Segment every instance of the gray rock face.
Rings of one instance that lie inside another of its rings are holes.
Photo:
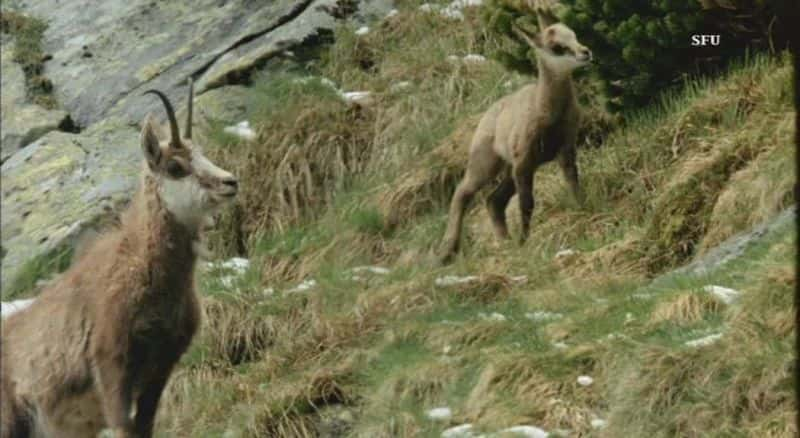
[[[336,21],[324,10],[335,6],[336,0],[276,0],[269,2],[250,0],[180,0],[165,2],[146,0],[110,0],[99,2],[92,0],[38,0],[19,3],[23,11],[46,20],[49,26],[45,34],[45,48],[54,58],[46,64],[46,74],[55,84],[57,98],[80,126],[87,126],[109,115],[115,115],[130,123],[138,123],[148,111],[160,110],[157,100],[140,97],[142,92],[153,87],[162,90],[172,99],[184,98],[187,77],[196,79],[196,93],[223,85],[288,49],[317,34],[322,29],[333,29]],[[378,15],[377,10],[391,7],[386,0],[366,1],[365,15]]]
[[[0,55],[0,90],[0,119],[0,162],[4,162],[15,152],[48,132],[56,129],[67,119],[68,115],[65,111],[55,110],[49,110],[27,102],[26,96],[25,77],[22,67],[12,60],[14,49],[13,44],[3,43]]]
[[[74,241],[84,232],[111,215],[130,198],[136,184],[142,160],[138,144],[138,131],[127,126],[119,120],[109,120],[96,124],[79,135],[55,131],[49,133],[15,154],[3,164],[0,173],[2,181],[2,211],[0,232],[5,253],[2,259],[2,289],[6,290],[25,262]]]

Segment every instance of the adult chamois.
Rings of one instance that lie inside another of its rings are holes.
[[[117,438],[151,437],[159,399],[174,367],[198,330],[201,312],[194,285],[194,271],[200,234],[207,227],[212,214],[237,194],[237,179],[209,161],[191,138],[192,86],[190,82],[187,123],[182,137],[171,105],[167,97],[157,90],[146,91],[162,99],[169,121],[169,134],[165,135],[150,114],[145,118],[141,132],[141,146],[144,158],[140,188],[122,217],[120,226],[105,233],[92,243],[66,272],[45,288],[31,306],[5,319],[2,326],[0,401],[0,435],[5,438],[47,437],[60,438],[94,438],[103,429],[110,428]]]
[[[476,192],[502,172],[504,176],[498,187],[488,197],[487,206],[496,235],[503,240],[509,238],[505,210],[514,192],[518,194],[522,226],[520,243],[524,243],[529,233],[530,220],[534,207],[533,178],[538,167],[557,157],[573,193],[581,203],[583,198],[578,181],[578,170],[576,164],[576,142],[580,119],[580,109],[575,95],[571,74],[577,68],[589,64],[593,58],[590,50],[579,43],[573,31],[557,20],[551,11],[549,1],[534,0],[533,8],[537,15],[539,26],[539,33],[531,36],[515,26],[512,30],[535,49],[538,68],[538,77],[536,83],[528,85],[494,103],[481,119],[473,136],[466,173],[452,197],[447,228],[439,257],[440,263],[447,263],[458,250],[464,211]]]

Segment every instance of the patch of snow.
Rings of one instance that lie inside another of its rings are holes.
[[[459,21],[464,21],[464,16],[460,9],[451,7],[453,6],[448,6],[440,11],[440,15],[446,18]]]
[[[356,273],[363,272],[367,272],[380,275],[388,275],[391,271],[387,268],[382,267],[378,266],[360,266],[351,269],[351,272]]]
[[[426,412],[427,417],[433,420],[449,420],[452,416],[452,410],[448,407],[440,407],[431,409]]]
[[[435,285],[442,287],[475,282],[479,280],[479,276],[466,276],[462,277],[451,275],[446,276],[437,278],[435,281]]]
[[[554,348],[559,349],[564,349],[568,348],[568,345],[566,343],[562,342],[555,342],[552,344]]]
[[[473,426],[468,423],[449,428],[443,431],[441,435],[442,438],[468,438],[473,437]]]
[[[685,345],[692,347],[702,347],[710,345],[716,342],[722,337],[722,333],[716,333],[697,339],[685,342]]]
[[[537,311],[533,312],[525,313],[525,317],[536,322],[551,321],[561,319],[563,318],[563,314],[559,313],[550,312],[544,311]]]
[[[588,386],[592,384],[593,382],[593,378],[589,376],[584,375],[577,377],[577,382],[582,386]]]
[[[342,99],[350,103],[354,103],[364,105],[371,103],[371,92],[367,91],[352,91],[350,92],[339,92]]]
[[[356,35],[361,36],[365,35],[370,32],[368,31],[370,30],[368,26],[363,26],[358,29],[355,32]]]
[[[391,9],[387,14],[385,17],[385,18],[389,18],[393,17],[399,13],[400,12],[396,9]]]
[[[440,6],[438,5],[427,3],[425,3],[419,6],[419,10],[425,12],[431,12],[436,11],[440,9]]]
[[[224,132],[229,134],[234,135],[246,140],[254,140],[256,137],[256,133],[251,128],[248,121],[245,120],[235,125],[226,127],[224,128]]]
[[[404,81],[393,84],[390,88],[391,92],[397,92],[402,91],[411,87],[412,83],[409,81]]]
[[[560,259],[572,256],[578,253],[575,250],[571,249],[565,249],[557,252],[554,257],[556,259]]]
[[[703,291],[704,291],[713,295],[722,301],[726,304],[730,305],[737,301],[741,294],[739,291],[732,289],[720,286],[714,285],[708,285],[703,287]]]
[[[294,288],[287,291],[287,293],[292,293],[303,292],[311,289],[315,287],[317,283],[314,279],[309,279],[304,281]]]
[[[599,418],[594,418],[596,419],[592,419],[590,423],[593,428],[596,429],[602,429],[606,427],[607,425],[607,421]]]
[[[486,313],[480,312],[478,315],[481,319],[489,321],[495,321],[499,322],[506,321],[507,319],[503,314],[496,312],[487,315]]]
[[[486,61],[486,59],[483,55],[475,54],[468,54],[463,57],[463,61],[466,63],[481,63]]]
[[[505,429],[500,431],[500,433],[511,434],[518,436],[529,438],[546,438],[550,435],[547,432],[540,428],[533,426],[522,425],[524,426],[516,426]]]
[[[219,267],[224,268],[231,269],[235,271],[239,274],[243,274],[250,266],[250,261],[247,259],[239,257],[235,257],[219,263]]]
[[[0,303],[0,318],[5,318],[26,308],[30,306],[34,301],[34,299],[21,299],[12,301]]]

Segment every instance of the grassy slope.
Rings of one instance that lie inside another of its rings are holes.
[[[400,13],[363,38],[343,29],[328,57],[315,68],[348,90],[374,90],[376,103],[366,110],[347,107],[319,81],[295,85],[289,76],[260,80],[252,120],[259,128],[259,141],[244,144],[214,132],[217,158],[247,181],[240,206],[230,214],[215,242],[224,251],[234,239],[247,244],[253,267],[231,287],[220,282],[220,271],[203,274],[207,323],[168,388],[160,418],[161,436],[308,436],[345,430],[353,436],[437,436],[447,426],[468,422],[487,432],[522,423],[590,435],[595,416],[610,421],[605,436],[789,436],[791,429],[791,306],[793,233],[782,229],[733,264],[704,278],[677,278],[654,289],[647,287],[651,279],[788,206],[792,180],[790,68],[786,60],[752,59],[721,80],[696,82],[609,137],[604,147],[580,151],[583,182],[590,200],[584,208],[575,206],[555,165],[542,168],[536,182],[537,205],[532,237],[526,246],[494,242],[484,208],[475,208],[468,216],[463,254],[448,268],[433,268],[427,256],[443,232],[447,200],[463,166],[465,141],[479,111],[527,79],[508,73],[492,62],[468,66],[446,60],[447,55],[480,52],[495,43],[483,37],[474,11],[461,24],[417,11],[416,4],[405,2]],[[744,291],[741,303],[729,307],[699,291],[708,282]],[[392,274],[353,281],[346,270],[364,263],[392,267]],[[434,279],[447,274],[479,274],[478,283],[445,288],[435,286]],[[425,419],[426,408],[451,406],[455,416],[445,424]],[[721,341],[699,350],[685,346],[684,341],[723,331]],[[291,294],[282,292],[307,277],[318,281],[313,291]],[[557,312],[562,318],[535,322],[524,314],[539,311]],[[554,260],[554,254],[563,247],[578,250],[574,256]],[[575,383],[578,375],[591,375],[595,383],[585,388]],[[504,314],[506,321],[484,320],[480,314]],[[509,214],[514,234],[517,214],[513,199]],[[392,91],[393,83],[411,82],[408,89]],[[524,285],[509,280],[516,275],[527,275]]]

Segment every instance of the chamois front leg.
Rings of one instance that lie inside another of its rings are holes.
[[[115,438],[138,438],[135,432],[134,423],[131,417],[132,399],[132,382],[129,374],[126,370],[124,359],[118,355],[109,355],[98,358],[94,373],[100,400],[108,428],[112,430]]]
[[[534,171],[533,166],[528,163],[521,163],[513,168],[513,174],[514,182],[519,201],[520,212],[521,216],[521,234],[519,240],[520,245],[524,244],[529,234],[531,217],[534,209],[533,182]]]
[[[153,434],[153,429],[155,417],[160,399],[169,377],[171,368],[153,377],[151,381],[146,385],[137,400],[137,406],[135,424],[137,435],[141,438],[151,438]]]
[[[580,187],[577,164],[577,155],[574,143],[567,145],[560,153],[558,159],[562,172],[570,187],[570,189],[579,205],[583,206],[585,201],[584,193]]]

